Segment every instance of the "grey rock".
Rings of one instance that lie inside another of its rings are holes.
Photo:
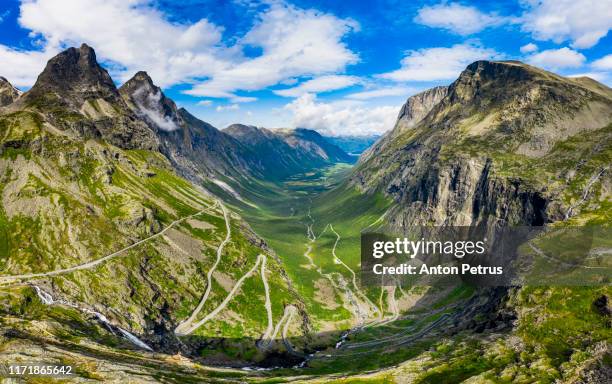
[[[4,77],[0,76],[0,107],[6,106],[12,103],[16,100],[21,96],[22,92],[16,88]]]

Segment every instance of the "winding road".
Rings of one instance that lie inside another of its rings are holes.
[[[162,230],[144,239],[138,241],[126,247],[101,258],[68,268],[60,269],[48,272],[24,274],[18,275],[0,276],[0,284],[4,284],[11,283],[18,280],[28,280],[36,278],[53,276],[65,274],[80,270],[90,269],[118,256],[129,250],[158,237],[162,236],[170,229],[176,225],[181,223],[189,219],[204,213],[214,208],[218,202],[207,208],[185,217],[176,220],[171,223]]]
[[[333,225],[329,224],[330,229],[337,237],[337,238],[332,249],[332,254],[334,258],[334,261],[336,261],[342,265],[351,273],[352,277],[352,284],[355,291],[370,307],[370,308],[374,313],[378,313],[379,317],[382,316],[382,312],[361,290],[357,285],[356,274],[352,268],[351,268],[339,258],[336,254],[336,248],[338,244],[341,239],[340,235],[334,230]]]
[[[219,314],[227,305],[236,294],[245,280],[254,273],[263,261],[265,264],[266,256],[261,254],[260,253],[254,266],[238,280],[234,286],[222,302],[212,311],[206,315],[203,319],[192,325],[190,319],[192,319],[193,315],[186,321],[180,324],[175,330],[175,334],[179,336],[187,336],[207,322],[211,320]]]
[[[212,267],[209,270],[207,274],[207,284],[205,292],[197,307],[193,311],[189,318],[178,325],[175,330],[175,334],[179,335],[183,334],[183,330],[189,328],[188,326],[193,322],[207,301],[212,288],[212,276],[220,261],[224,248],[231,238],[231,229],[229,213],[224,205],[218,202],[220,205],[223,212],[226,228],[226,235],[224,239],[217,248],[216,256],[216,260]]]
[[[267,281],[266,272],[266,258],[264,258],[261,267],[261,272],[260,272],[265,292],[265,308],[267,313],[267,317],[268,323],[266,330],[261,338],[263,348],[269,346],[273,337],[274,328],[273,321],[272,306],[270,297],[269,286]]]
[[[568,210],[565,215],[564,220],[568,220],[572,216],[573,210],[579,206],[587,200],[591,188],[598,180],[609,168],[609,166],[603,168],[597,173],[591,176],[584,189],[580,200],[574,204],[570,206]]]

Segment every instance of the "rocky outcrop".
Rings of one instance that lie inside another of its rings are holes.
[[[398,116],[397,121],[393,129],[385,135],[379,140],[360,157],[360,162],[365,161],[372,156],[376,156],[384,151],[392,142],[418,124],[448,93],[448,86],[439,86],[419,93],[408,98],[406,102],[402,107]]]
[[[448,94],[448,86],[439,86],[426,90],[408,98],[407,102],[401,108],[396,125],[394,135],[397,136],[407,129],[414,126],[428,114],[433,108],[437,104]]]
[[[108,72],[98,64],[94,49],[83,43],[79,48],[69,48],[50,59],[43,71],[38,77],[33,87],[29,90],[23,98],[32,103],[39,99],[46,100],[57,97],[63,105],[78,110],[85,100],[102,99],[112,104],[120,103],[121,98]]]
[[[179,130],[183,122],[179,116],[178,109],[173,100],[167,98],[160,88],[155,85],[152,80],[146,72],[142,71],[136,73],[133,77],[120,87],[119,92],[123,98],[134,111],[141,117],[146,120],[155,129],[168,132]]]
[[[0,76],[0,107],[6,106],[14,102],[18,98],[19,98],[22,92],[16,88],[4,77]]]
[[[185,175],[191,178],[200,178],[204,175],[212,176],[217,175],[224,175],[232,177],[252,173],[256,174],[260,170],[251,160],[254,156],[235,139],[196,117],[183,108],[178,108],[173,100],[166,96],[162,90],[156,85],[146,72],[141,71],[137,73],[128,81],[120,87],[119,92],[131,110],[155,132],[161,144],[160,149]]]

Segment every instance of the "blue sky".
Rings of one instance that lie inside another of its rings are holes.
[[[23,90],[31,86],[49,58],[67,47],[87,43],[96,49],[98,57],[119,85],[139,70],[146,70],[167,95],[199,117],[220,128],[236,122],[272,127],[308,127],[332,135],[381,133],[391,128],[399,109],[408,96],[435,85],[451,83],[465,66],[478,59],[517,59],[568,76],[587,75],[612,86],[612,0],[430,1],[334,1],[312,0],[281,1],[53,0],[2,1],[0,8],[0,74]]]

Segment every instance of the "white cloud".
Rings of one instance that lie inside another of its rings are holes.
[[[212,100],[202,100],[197,102],[197,105],[204,106],[211,106],[213,104]]]
[[[240,40],[239,44],[260,47],[263,55],[232,64],[214,73],[209,80],[195,86],[185,93],[198,96],[221,97],[231,97],[236,90],[259,90],[298,77],[306,75],[314,76],[334,73],[343,70],[347,65],[357,62],[358,56],[346,47],[342,40],[345,35],[358,28],[358,24],[350,19],[340,19],[332,15],[313,10],[304,10],[284,3],[274,3],[268,10],[259,15],[254,27]]]
[[[407,87],[397,86],[399,87],[389,87],[353,93],[346,96],[347,99],[362,100],[367,100],[375,98],[385,97],[392,96],[402,96],[406,97],[413,93],[414,93],[415,89]]]
[[[231,98],[230,96],[230,101],[236,103],[246,103],[253,102],[259,100],[255,97],[237,96],[232,96]]]
[[[529,43],[525,45],[520,47],[520,52],[523,53],[529,53],[534,52],[538,50],[538,46],[536,44],[532,43]]]
[[[238,104],[229,104],[231,105],[223,106],[217,106],[215,110],[218,112],[219,112],[235,110],[241,109],[240,108]]]
[[[592,67],[599,70],[612,70],[612,54],[609,54],[605,56],[597,60],[596,60],[592,63]]]
[[[0,75],[6,77],[14,86],[23,87],[29,87],[34,83],[39,73],[43,70],[48,59],[57,53],[57,49],[49,47],[41,51],[26,51],[13,49],[0,44]]]
[[[358,78],[354,76],[338,75],[325,75],[312,79],[308,80],[295,87],[291,88],[272,91],[278,95],[288,97],[297,97],[307,93],[318,93],[346,88],[359,82]]]
[[[569,48],[565,47],[564,48],[547,50],[537,53],[527,57],[527,62],[536,66],[552,70],[558,70],[568,68],[576,68],[581,66],[586,59],[584,55]]]
[[[481,47],[477,45],[467,43],[465,44],[458,44],[451,47],[438,47],[409,51],[401,62],[401,68],[397,70],[379,75],[379,77],[396,81],[425,81],[454,80],[468,64],[478,60],[498,59],[502,56],[493,50]]]
[[[612,0],[522,0],[521,5],[527,9],[521,18],[523,30],[531,33],[536,40],[551,40],[559,44],[570,39],[572,48],[589,48],[597,44],[608,32],[612,27]]]
[[[394,106],[365,107],[361,105],[352,103],[329,103],[319,102],[314,94],[304,94],[284,107],[292,114],[292,126],[314,129],[324,134],[336,136],[341,135],[363,135],[380,134],[392,128],[395,123],[400,107]]]
[[[160,90],[154,93],[147,93],[146,98],[146,103],[136,102],[139,111],[146,116],[159,128],[165,131],[172,131],[177,130],[180,128],[170,116],[164,116],[163,109],[160,105],[161,96],[162,94]],[[147,91],[143,86],[134,92],[135,99],[139,100],[139,95]]]
[[[454,33],[461,35],[469,35],[480,31],[488,27],[499,25],[503,23],[505,19],[495,14],[487,14],[480,12],[477,8],[470,6],[466,6],[456,3],[442,3],[435,5],[422,7],[418,12],[414,20],[417,23],[432,27],[445,29]]]

